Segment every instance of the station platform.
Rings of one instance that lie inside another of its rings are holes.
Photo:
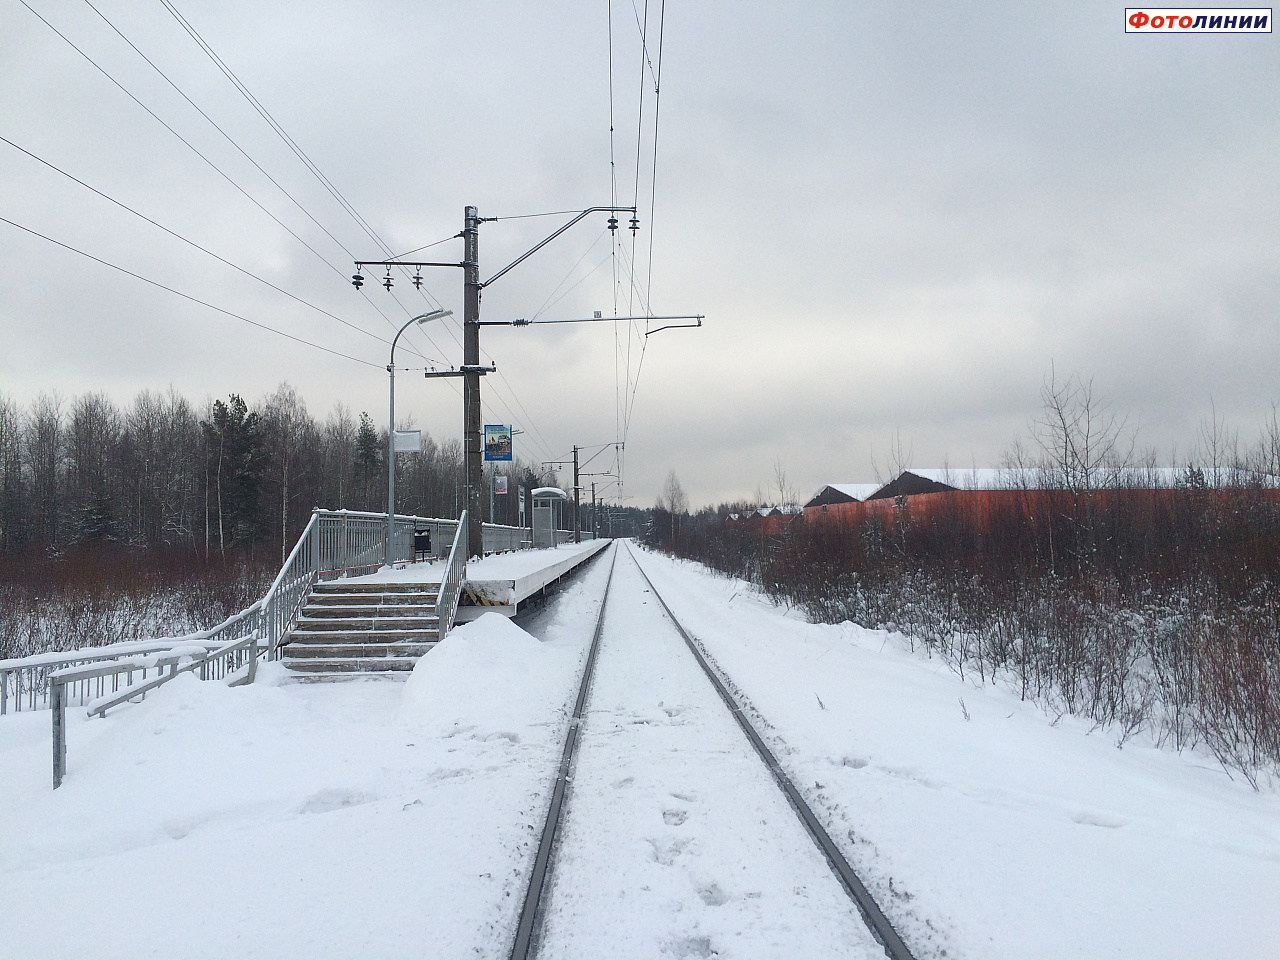
[[[554,548],[522,550],[493,555],[469,562],[454,622],[466,622],[491,611],[514,617],[530,601],[545,594],[548,588],[599,553],[612,542],[607,537],[576,543],[563,544]],[[402,564],[391,570],[382,570],[370,575],[347,579],[347,583],[406,583],[439,584],[444,570],[444,562],[437,560]]]

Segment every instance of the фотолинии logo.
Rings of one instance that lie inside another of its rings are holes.
[[[1272,33],[1272,8],[1125,8],[1126,33],[1232,33]]]

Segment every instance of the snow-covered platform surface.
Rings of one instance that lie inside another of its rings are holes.
[[[407,679],[299,685],[268,664],[253,686],[234,689],[187,675],[100,720],[68,712],[68,773],[62,789],[51,791],[48,711],[0,717],[0,957],[506,957],[608,566],[606,558],[577,577],[529,626],[542,640],[493,615],[455,629]],[[1160,750],[1136,737],[1117,750],[1113,735],[1041,711],[1002,687],[978,687],[907,647],[901,636],[844,625],[813,625],[754,596],[748,587],[686,564],[636,551],[657,587],[735,686],[786,768],[920,958],[1271,958],[1280,954],[1280,791],[1233,781],[1206,755]],[[653,786],[651,802],[600,862],[647,862],[644,901],[663,906],[654,923],[684,931],[678,939],[617,942],[610,956],[808,957],[821,933],[798,927],[788,945],[720,935],[728,917],[763,912],[773,878],[724,875],[716,790],[676,799]],[[625,695],[626,722],[693,734],[703,708],[646,685],[655,651],[640,617],[607,618],[599,698],[590,704],[583,736],[605,735],[624,715],[599,713]],[[586,768],[607,757],[607,739],[582,768],[593,789],[662,784],[673,758],[658,751],[629,754],[618,780]],[[557,955],[584,956],[571,939],[558,941]],[[683,823],[668,815],[677,806],[690,811]]]
[[[458,613],[458,620],[468,620],[488,612],[499,612],[513,616],[522,603],[590,559],[610,544],[608,539],[595,539],[546,549],[511,551],[468,562],[464,591]],[[353,578],[346,582],[389,582],[440,583],[444,570],[444,561],[409,563],[395,569],[384,569],[366,576]]]

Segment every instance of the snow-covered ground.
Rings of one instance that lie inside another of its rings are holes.
[[[878,900],[918,955],[981,958],[1171,958],[1280,957],[1280,794],[1232,781],[1211,757],[1170,752],[1132,741],[1117,750],[1112,736],[1066,716],[1058,720],[1007,691],[962,682],[942,664],[908,652],[903,638],[855,627],[808,624],[754,596],[744,584],[713,575],[698,565],[642,553],[639,558],[668,603],[764,720],[785,765]]]
[[[50,789],[50,714],[46,711],[0,718],[0,957],[266,957],[279,958],[506,957],[533,846],[536,842],[606,571],[598,563],[567,588],[543,622],[541,643],[496,613],[454,631],[423,660],[407,682],[368,679],[323,685],[289,682],[277,664],[263,666],[255,686],[232,689],[186,675],[145,700],[89,722],[76,709],[68,713],[68,774],[60,790]]]
[[[825,861],[645,583],[626,548],[617,557],[601,643],[559,845],[539,957],[548,960],[611,957],[884,957]]]
[[[187,676],[99,721],[70,711],[68,773],[62,789],[50,790],[49,712],[0,717],[0,957],[503,957],[507,953],[608,565],[607,556],[579,576],[530,626],[545,643],[492,613],[451,633],[405,681],[294,684],[269,665],[254,686],[235,689]],[[1280,795],[1233,781],[1208,757],[1162,751],[1047,715],[1003,689],[974,687],[882,632],[809,624],[697,566],[635,551],[656,585],[759,718],[766,737],[919,958],[1280,957]],[[602,956],[588,924],[609,923],[608,956],[857,957],[867,944],[848,907],[781,800],[761,790],[758,763],[656,618],[634,575],[615,581],[617,613],[605,636],[548,912],[548,956]]]
[[[479,560],[470,560],[467,565],[467,578],[471,580],[518,580],[561,562],[594,550],[599,546],[599,541],[585,541],[577,544],[569,543],[546,549],[523,550],[491,555]],[[366,576],[350,578],[342,582],[440,582],[445,568],[445,561],[407,563],[393,569],[384,568]]]

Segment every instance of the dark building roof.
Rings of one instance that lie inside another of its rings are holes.
[[[831,485],[826,485],[816,495],[803,505],[810,507],[841,503],[855,502],[855,498],[842,492]]]
[[[941,492],[954,491],[957,487],[921,476],[909,471],[904,471],[895,479],[882,487],[867,499],[872,500]]]
[[[803,505],[807,507],[816,507],[834,504],[861,502],[878,489],[879,485],[875,484],[856,484],[840,483],[826,485],[812,498]]]

